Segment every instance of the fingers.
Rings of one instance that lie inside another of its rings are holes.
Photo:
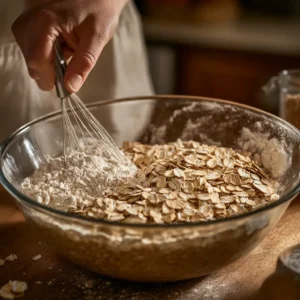
[[[37,15],[29,14],[25,14],[16,20],[12,27],[12,30],[24,56],[26,63],[27,63],[29,75],[36,80],[41,89],[46,90],[51,90],[54,86],[55,74],[53,60],[53,45],[54,41],[58,35],[54,28],[54,20],[48,12],[40,11]]]
[[[62,45],[63,56],[64,56],[66,62],[68,62],[70,60],[74,53],[74,51],[68,47],[64,45]]]
[[[54,56],[54,42],[60,36],[64,42],[63,49],[64,56],[66,60],[70,60],[66,71],[65,78],[66,88],[71,92],[77,92],[80,88],[95,65],[104,47],[110,39],[116,27],[118,19],[118,15],[114,10],[106,9],[111,13],[99,15],[99,11],[95,9],[94,5],[90,5],[89,9],[81,15],[81,9],[82,1],[77,0],[74,5],[74,10],[70,9],[70,3],[57,1],[50,2],[45,6],[43,4],[24,14],[15,21],[12,28],[15,38],[21,49],[28,67],[28,71],[30,76],[37,81],[38,85],[44,90],[51,90],[54,86],[55,79]],[[90,4],[95,2],[91,0]]]
[[[75,50],[74,54],[69,63],[66,71],[65,78],[65,82],[67,89],[71,92],[77,92],[80,88],[95,65],[104,47],[110,38],[110,36],[103,31],[100,33],[96,31],[92,33],[88,34],[91,30],[88,30],[79,41],[79,44]]]
[[[39,80],[40,78],[38,73],[39,72],[34,69],[29,67],[28,68],[28,72],[31,78],[36,79],[34,80]]]
[[[66,71],[65,78],[65,82],[67,89],[71,92],[77,92],[81,87],[88,75],[95,65],[98,58],[103,48],[101,41],[101,37],[97,36],[93,36],[89,39],[85,38],[81,40],[79,45],[75,51],[73,56],[70,61]]]
[[[55,38],[50,35],[48,35],[45,37],[38,36],[38,41],[36,44],[36,51],[32,50],[27,56],[27,62],[28,68],[34,69],[38,78],[37,82],[40,88],[45,91],[52,90],[54,86],[55,78],[53,47]]]
[[[33,69],[33,68],[28,67],[28,72],[31,78],[33,78],[37,83],[40,88],[41,89],[45,91],[49,91],[53,89],[53,85],[51,81],[50,84],[48,80],[45,80],[45,78],[41,79],[38,71]]]

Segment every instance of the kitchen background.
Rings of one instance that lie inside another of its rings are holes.
[[[175,93],[179,94],[215,97],[236,101],[268,110],[273,113],[278,113],[278,102],[276,97],[267,99],[263,96],[261,88],[269,79],[283,69],[291,69],[300,68],[300,0],[151,0],[135,0],[136,4],[142,16],[152,76],[157,94],[164,94]]]

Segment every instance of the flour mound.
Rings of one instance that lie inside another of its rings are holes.
[[[289,156],[288,158],[287,152],[283,143],[274,138],[271,138],[266,134],[251,131],[247,128],[243,128],[242,134],[238,143],[238,144],[243,150],[254,154],[254,157],[257,162],[272,175],[273,178],[280,178],[285,172],[290,165]]]
[[[94,200],[98,197],[101,197],[103,189],[105,188],[123,184],[132,179],[136,175],[137,167],[124,157],[124,162],[121,163],[111,157],[101,149],[94,148],[90,148],[83,152],[78,152],[67,157],[63,157],[53,158],[47,157],[45,163],[40,166],[30,178],[26,178],[22,184],[22,189],[26,192],[27,196],[34,198],[39,202],[59,209],[66,210],[71,206],[83,200]]]

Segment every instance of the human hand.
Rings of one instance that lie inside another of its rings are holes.
[[[41,89],[46,90],[51,90],[54,86],[55,77],[54,62],[54,53],[53,48],[54,42],[58,37],[61,41],[64,55],[66,59],[70,59],[65,75],[65,84],[67,89],[71,92],[77,92],[81,87],[90,72],[95,65],[100,54],[105,46],[113,36],[122,10],[128,0],[47,0],[39,0],[40,2],[22,15],[13,23],[12,30],[24,56],[30,76],[36,80]]]

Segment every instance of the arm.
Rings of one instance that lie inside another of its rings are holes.
[[[55,74],[53,60],[53,42],[59,37],[63,44],[63,48],[66,59],[71,58],[66,71],[65,78],[66,87],[72,92],[78,91],[94,66],[102,51],[105,46],[112,37],[117,26],[119,17],[128,0],[27,0],[30,9],[19,17],[12,26],[12,30],[25,58],[28,68],[30,76],[35,79],[43,90],[51,90],[54,85]]]

